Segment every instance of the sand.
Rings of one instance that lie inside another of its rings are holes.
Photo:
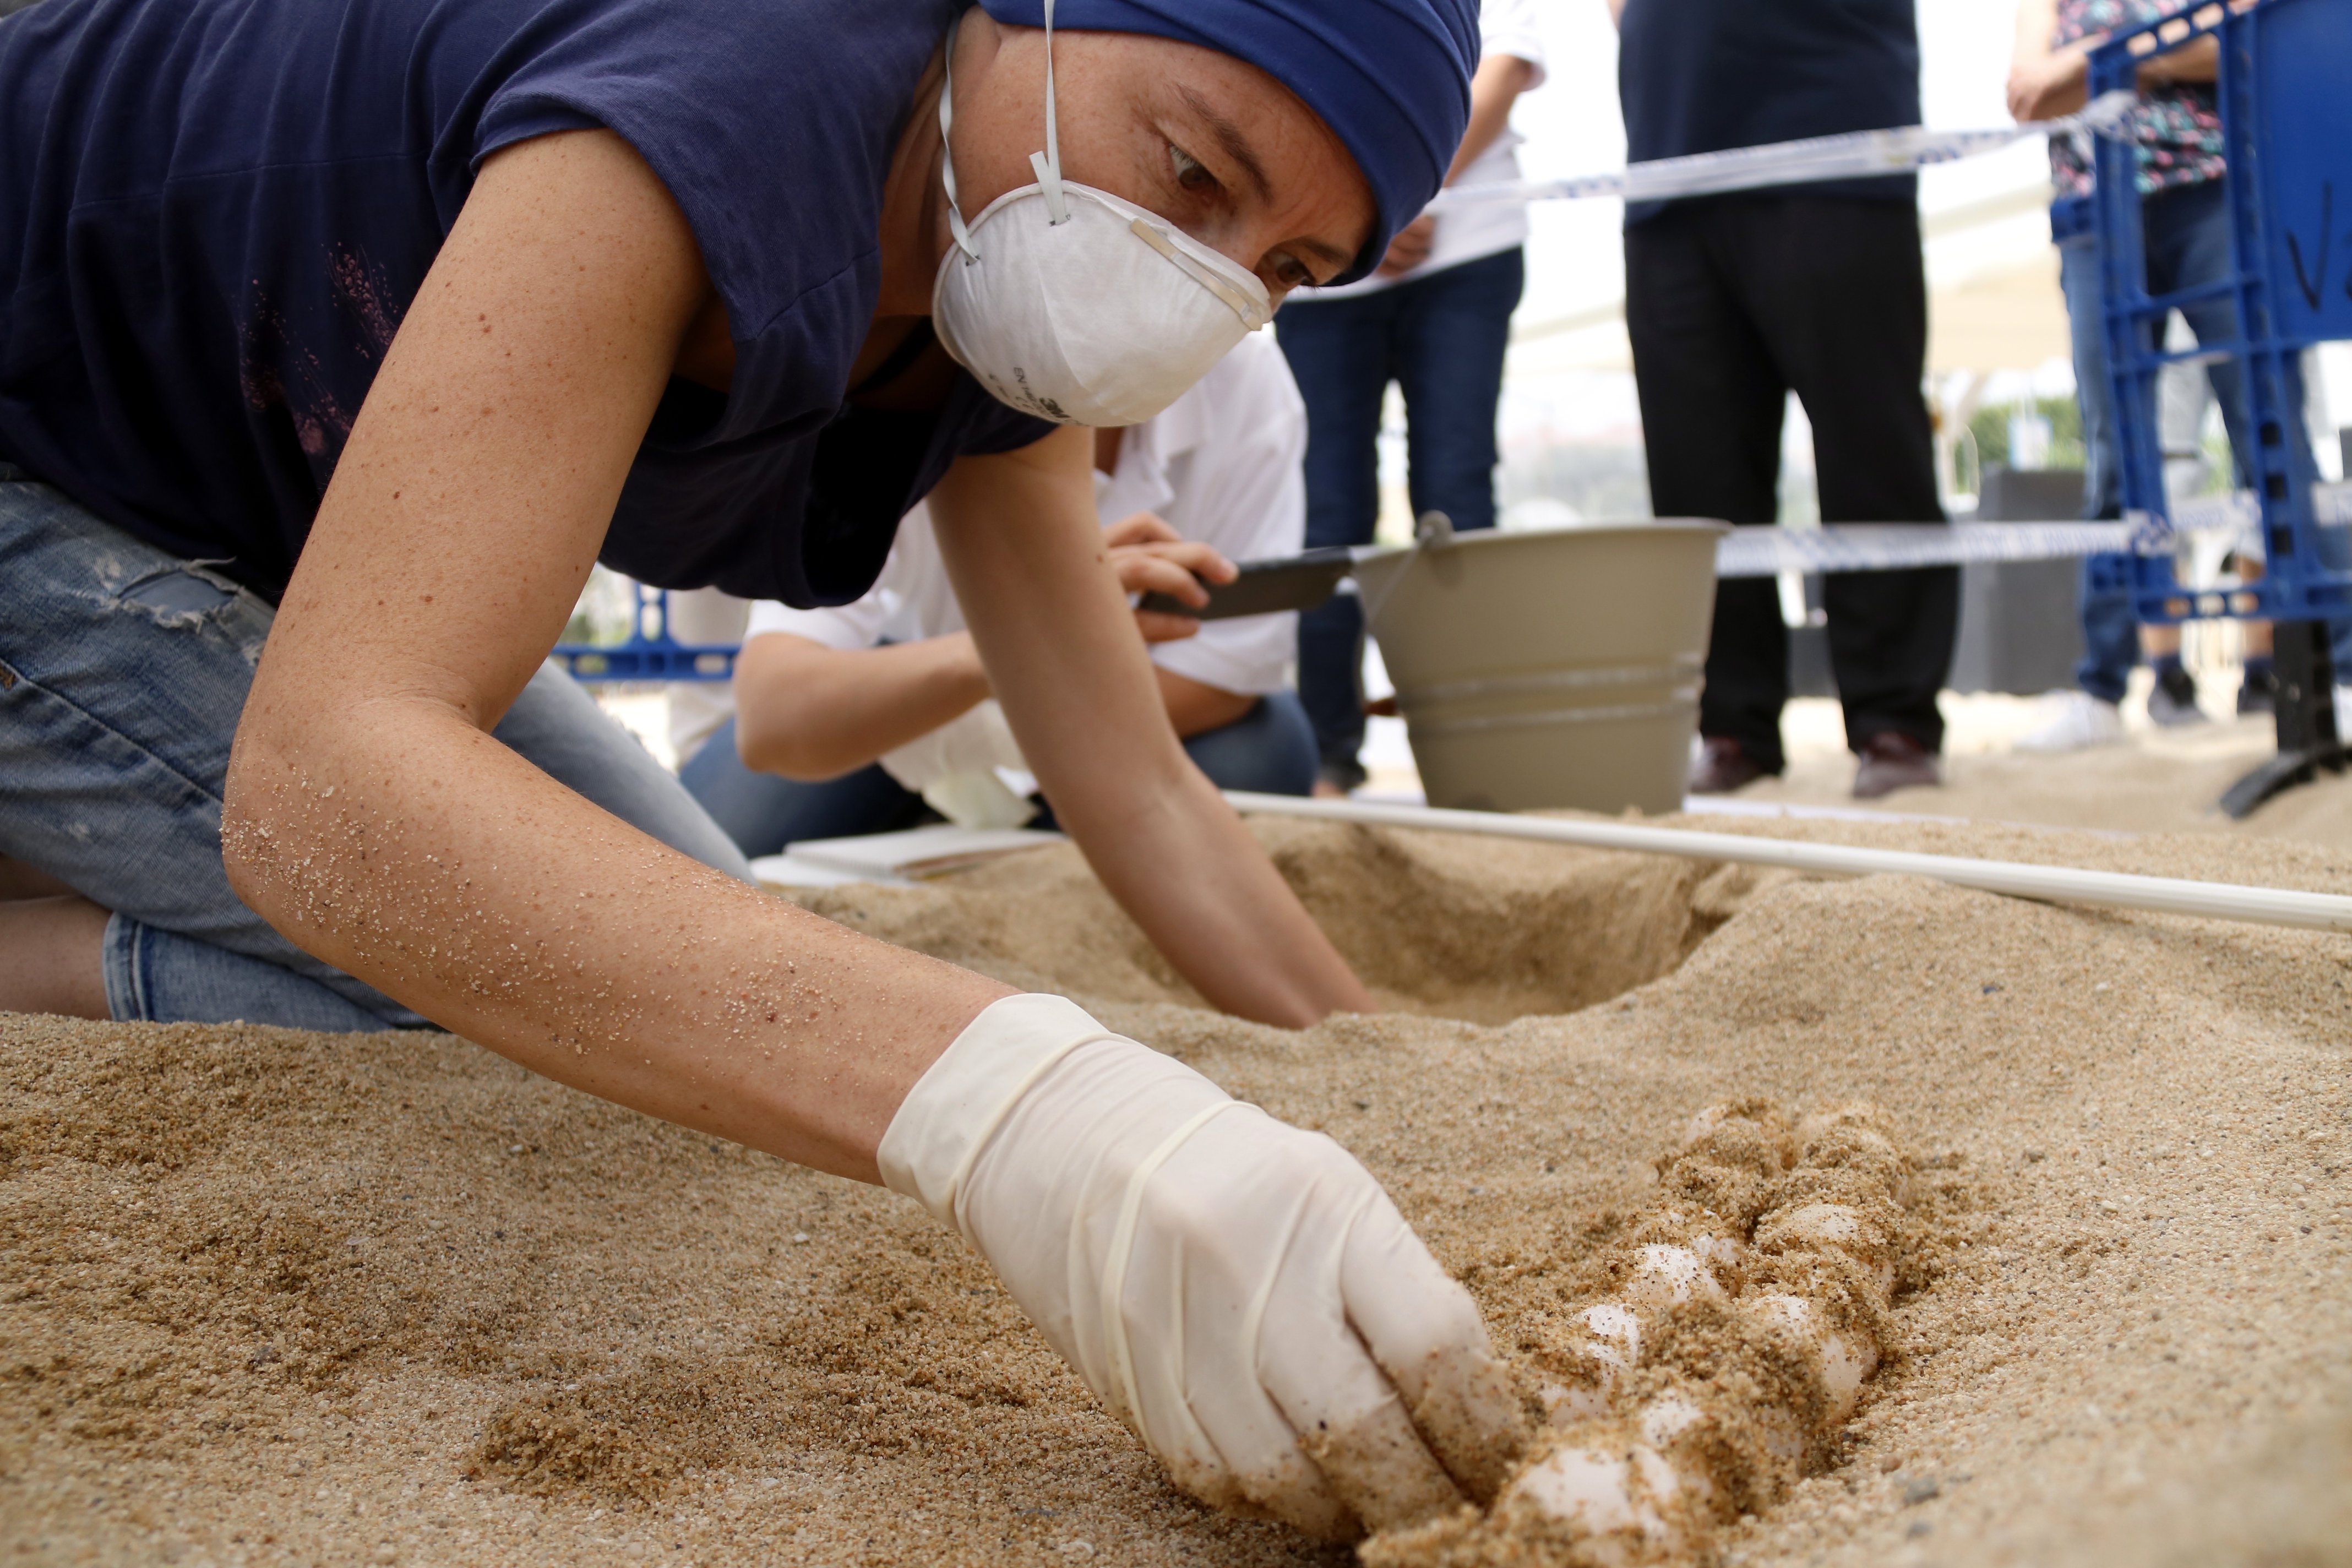
[[[1532,1386],[1562,1376],[1560,1325],[1623,1285],[1612,1262],[1691,1194],[1672,1163],[1695,1113],[1726,1100],[1769,1101],[1790,1118],[1867,1101],[1904,1163],[1902,1268],[1879,1325],[1886,1353],[1850,1415],[1680,1557],[1737,1564],[2341,1563],[2352,1548],[2352,942],[2312,933],[2036,906],[1898,878],[1837,883],[1556,847],[1267,822],[1276,859],[1393,1012],[1289,1034],[1215,1016],[1176,982],[1064,847],[915,889],[848,889],[808,899],[824,914],[1030,985],[1055,987],[1284,1117],[1333,1132],[1367,1162],[1480,1303]],[[0,1018],[0,1561],[32,1563],[1341,1563],[1276,1527],[1225,1521],[1182,1499],[1054,1358],[963,1246],[906,1202],[657,1124],[540,1081],[458,1040]],[[2352,892],[2352,857],[2321,847],[2199,833],[2138,839],[1977,826],[1783,822],[1746,829]]]
[[[2209,833],[2295,840],[2352,851],[2352,775],[2330,774],[2281,795],[2243,820],[2231,820],[2217,809],[2223,792],[2275,752],[2275,725],[2269,718],[2230,718],[2177,730],[2155,729],[2127,704],[2128,735],[2123,742],[2054,756],[2017,752],[2011,743],[2042,716],[2032,700],[1984,694],[1959,696],[1947,692],[1941,700],[1948,724],[1944,785],[1902,790],[1866,805],[1896,813],[2144,833]],[[1854,767],[1833,702],[1802,699],[1790,705],[1788,773],[1739,791],[1739,800],[1753,804],[1850,807]]]

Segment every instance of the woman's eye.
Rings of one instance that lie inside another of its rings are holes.
[[[1204,192],[1219,189],[1216,180],[1203,165],[1182,150],[1171,143],[1169,151],[1178,184],[1186,190]]]
[[[1278,254],[1273,258],[1270,269],[1280,287],[1288,289],[1313,286],[1316,280],[1310,270],[1296,258],[1286,254]]]

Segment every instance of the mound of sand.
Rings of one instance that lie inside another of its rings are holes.
[[[1901,879],[1832,883],[1573,850],[1287,823],[1260,828],[1285,872],[1395,1011],[1286,1034],[1203,1012],[1108,903],[1071,850],[1047,850],[918,890],[850,889],[810,900],[830,916],[1025,984],[1060,989],[1280,1115],[1334,1133],[1368,1163],[1481,1305],[1533,1388],[1570,1389],[1577,1314],[1622,1291],[1642,1248],[1726,1194],[1677,1163],[1693,1115],[1725,1101],[1811,1109],[1865,1100],[1903,1163],[1898,1275],[1883,1309],[1840,1298],[1823,1310],[1882,1342],[1883,1361],[1843,1421],[1823,1419],[1800,1379],[1755,1408],[1812,1413],[1800,1453],[1679,1553],[1736,1563],[2352,1563],[2352,946],[2340,937],[2035,906]],[[21,1562],[1338,1563],[1277,1528],[1221,1520],[1182,1499],[1056,1361],[963,1247],[908,1203],[666,1127],[551,1086],[446,1036],[324,1037],[263,1029],[97,1026],[0,1017],[0,1551]],[[1827,824],[1805,831],[1853,841],[2352,891],[2352,858],[2281,844],[2197,837],[2134,841],[1971,827]],[[1697,1320],[1668,1327],[1630,1398],[1713,1375]],[[1770,1208],[1748,1237],[1758,1257],[1789,1255]],[[1733,1293],[1790,1290],[1786,1269]]]

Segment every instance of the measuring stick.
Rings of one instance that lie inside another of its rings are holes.
[[[1228,791],[1225,797],[1238,811],[1377,826],[1466,833],[1787,868],[1826,877],[1856,878],[1881,874],[1922,876],[1955,885],[2033,900],[2103,906],[2334,931],[2352,931],[2352,897],[1806,842],[1677,828]]]

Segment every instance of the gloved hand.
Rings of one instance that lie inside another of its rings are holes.
[[[1108,1030],[1067,1000],[1034,994],[997,1001],[973,1021],[908,1094],[877,1153],[886,1184],[919,1201],[979,1249],[1056,1349],[1192,1495],[1232,1512],[1280,1519],[1318,1538],[1341,1541],[1495,1494],[1526,1436],[1517,1399],[1467,1293],[1444,1274],[1369,1173],[1328,1137],[1303,1132],[1234,1099],[1190,1068]]]

